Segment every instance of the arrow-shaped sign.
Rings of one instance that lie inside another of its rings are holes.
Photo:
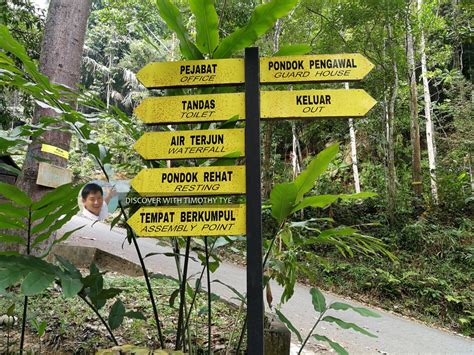
[[[169,168],[147,169],[141,170],[137,176],[131,180],[131,186],[139,193],[143,196],[182,196],[205,195],[240,194],[245,193],[245,166],[210,166],[208,167],[193,167],[189,168],[185,167]]]
[[[180,131],[158,132],[147,132],[135,143],[134,148],[144,159],[187,159],[196,158],[243,157],[245,153],[245,142],[244,129],[220,129],[216,130],[198,130]]]
[[[316,118],[347,117],[360,117],[365,115],[377,102],[362,89],[338,90],[331,90],[326,90],[269,91],[261,91],[261,119],[276,118]]]
[[[213,236],[236,235],[244,235],[246,232],[246,209],[244,204],[238,205],[210,205],[195,207],[197,206],[190,206],[180,207],[176,206],[154,207],[141,207],[127,222],[137,235],[144,237],[194,236]]]
[[[149,124],[158,123],[174,123],[179,124],[183,123],[200,122],[226,121],[237,115],[241,120],[245,115],[245,99],[243,93],[231,93],[229,94],[197,95],[181,96],[150,97],[145,99],[135,108],[135,115],[144,122]]]
[[[264,57],[260,58],[260,77],[261,82],[266,84],[273,83],[294,83],[309,82],[354,81],[363,79],[375,66],[363,56],[357,53],[351,54],[338,54],[316,55],[294,56],[270,57]]]
[[[179,87],[219,85],[228,84],[240,84],[244,82],[244,63],[243,59],[220,59],[216,60],[198,60],[167,62],[157,62],[149,63],[137,73],[137,78],[146,88],[162,88]]]

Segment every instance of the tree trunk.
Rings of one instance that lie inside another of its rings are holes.
[[[453,68],[462,71],[463,69],[463,64],[462,60],[463,52],[463,46],[458,31],[453,31],[454,37],[452,44],[453,51],[452,56],[453,54]],[[459,12],[459,0],[452,0],[451,2],[452,10],[453,28],[456,29],[458,28],[459,20],[458,22]]]
[[[295,179],[299,174],[301,170],[299,162],[299,155],[300,157],[299,151],[298,153],[299,147],[298,138],[296,132],[296,126],[294,121],[291,122],[292,132],[292,157],[291,155],[293,174],[293,179]]]
[[[357,193],[361,192],[359,175],[357,155],[356,135],[355,132],[353,118],[349,118],[349,128],[351,147],[351,156],[353,171],[354,184],[356,193]],[[345,89],[349,89],[349,83],[344,83]]]
[[[396,181],[395,158],[394,130],[395,106],[398,93],[398,69],[395,57],[393,51],[393,37],[391,24],[387,24],[388,38],[388,51],[390,55],[392,63],[392,84],[390,90],[390,97],[387,106],[387,121],[386,125],[387,129],[387,158],[388,180],[388,211],[390,222],[393,224],[395,220],[396,200]]]
[[[87,22],[91,6],[91,0],[51,0],[48,12],[40,58],[40,71],[47,76],[52,83],[64,85],[71,88],[75,87],[79,81],[83,47]],[[38,173],[39,164],[38,160],[47,160],[52,164],[59,167],[67,167],[67,159],[47,153],[41,152],[41,143],[52,145],[68,151],[71,135],[58,129],[45,132],[42,136],[35,140],[29,145],[25,161],[22,168],[22,174],[16,185],[23,190],[35,201],[39,199],[51,189],[36,184]],[[37,123],[44,116],[57,116],[56,112],[50,109],[36,107],[33,119],[33,124]]]
[[[407,16],[406,23],[407,30],[406,39],[406,50],[408,69],[408,81],[410,88],[410,114],[411,120],[410,131],[412,151],[412,187],[416,196],[420,198],[423,192],[421,164],[421,157],[420,138],[418,116],[416,75],[415,70],[415,60],[413,38],[411,23],[411,0]]]
[[[272,140],[273,130],[273,125],[271,121],[267,121],[263,123],[263,137],[262,168],[262,198],[267,199],[270,194],[272,186],[272,177],[273,177],[271,165]],[[278,19],[275,24],[274,30],[273,41],[273,50],[274,52],[278,51],[279,47],[279,38],[281,31],[281,21],[282,20]]]
[[[431,115],[432,111],[431,96],[430,97],[429,84],[427,74],[427,62],[425,48],[425,42],[424,31],[421,29],[420,38],[420,42],[421,64],[424,94],[426,126],[426,134],[429,164],[431,187],[432,198],[435,205],[439,203],[436,177],[436,151],[434,141],[434,127]],[[418,0],[418,12],[421,12],[422,0]]]

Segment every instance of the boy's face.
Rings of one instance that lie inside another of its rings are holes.
[[[103,197],[100,191],[96,191],[98,192],[91,192],[88,194],[86,199],[82,199],[85,208],[90,212],[97,216],[99,216],[103,203]]]

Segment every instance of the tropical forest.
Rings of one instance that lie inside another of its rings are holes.
[[[0,0],[0,354],[247,354],[256,355],[325,354],[474,354],[474,2],[465,0]]]

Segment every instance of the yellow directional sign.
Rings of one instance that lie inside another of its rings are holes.
[[[137,73],[137,78],[145,87],[150,88],[187,87],[194,86],[216,85],[231,84],[240,84],[244,82],[244,63],[243,59],[218,59],[216,60],[198,60],[167,62],[154,62],[147,65]]]
[[[245,138],[244,129],[219,129],[217,130],[199,130],[181,131],[159,132],[147,132],[135,143],[134,148],[144,159],[179,159],[202,158],[214,158],[227,156],[238,157],[243,157],[245,154]]]
[[[244,93],[230,93],[226,94],[201,95],[179,96],[150,97],[145,99],[135,108],[135,115],[145,123],[174,123],[179,124],[183,123],[200,122],[225,121],[237,115],[242,119],[245,115],[245,98]]]
[[[205,195],[240,194],[245,193],[245,166],[211,166],[209,167],[195,167],[189,168],[185,167],[150,169],[143,169],[136,177],[131,180],[131,186],[143,196],[182,196]]]
[[[303,118],[360,117],[365,115],[377,102],[363,90],[359,89],[341,90],[331,90],[309,90],[287,91],[261,91],[261,119],[276,118]]]
[[[316,55],[294,56],[270,57],[264,57],[260,58],[260,74],[262,83],[291,83],[310,82],[353,81],[362,79],[374,68],[373,64],[360,54],[338,54]]]
[[[137,235],[144,237],[190,236],[212,236],[235,235],[244,235],[246,232],[246,209],[244,204],[238,205],[220,205],[190,206],[180,207],[176,206],[154,207],[141,207],[127,222]]]

